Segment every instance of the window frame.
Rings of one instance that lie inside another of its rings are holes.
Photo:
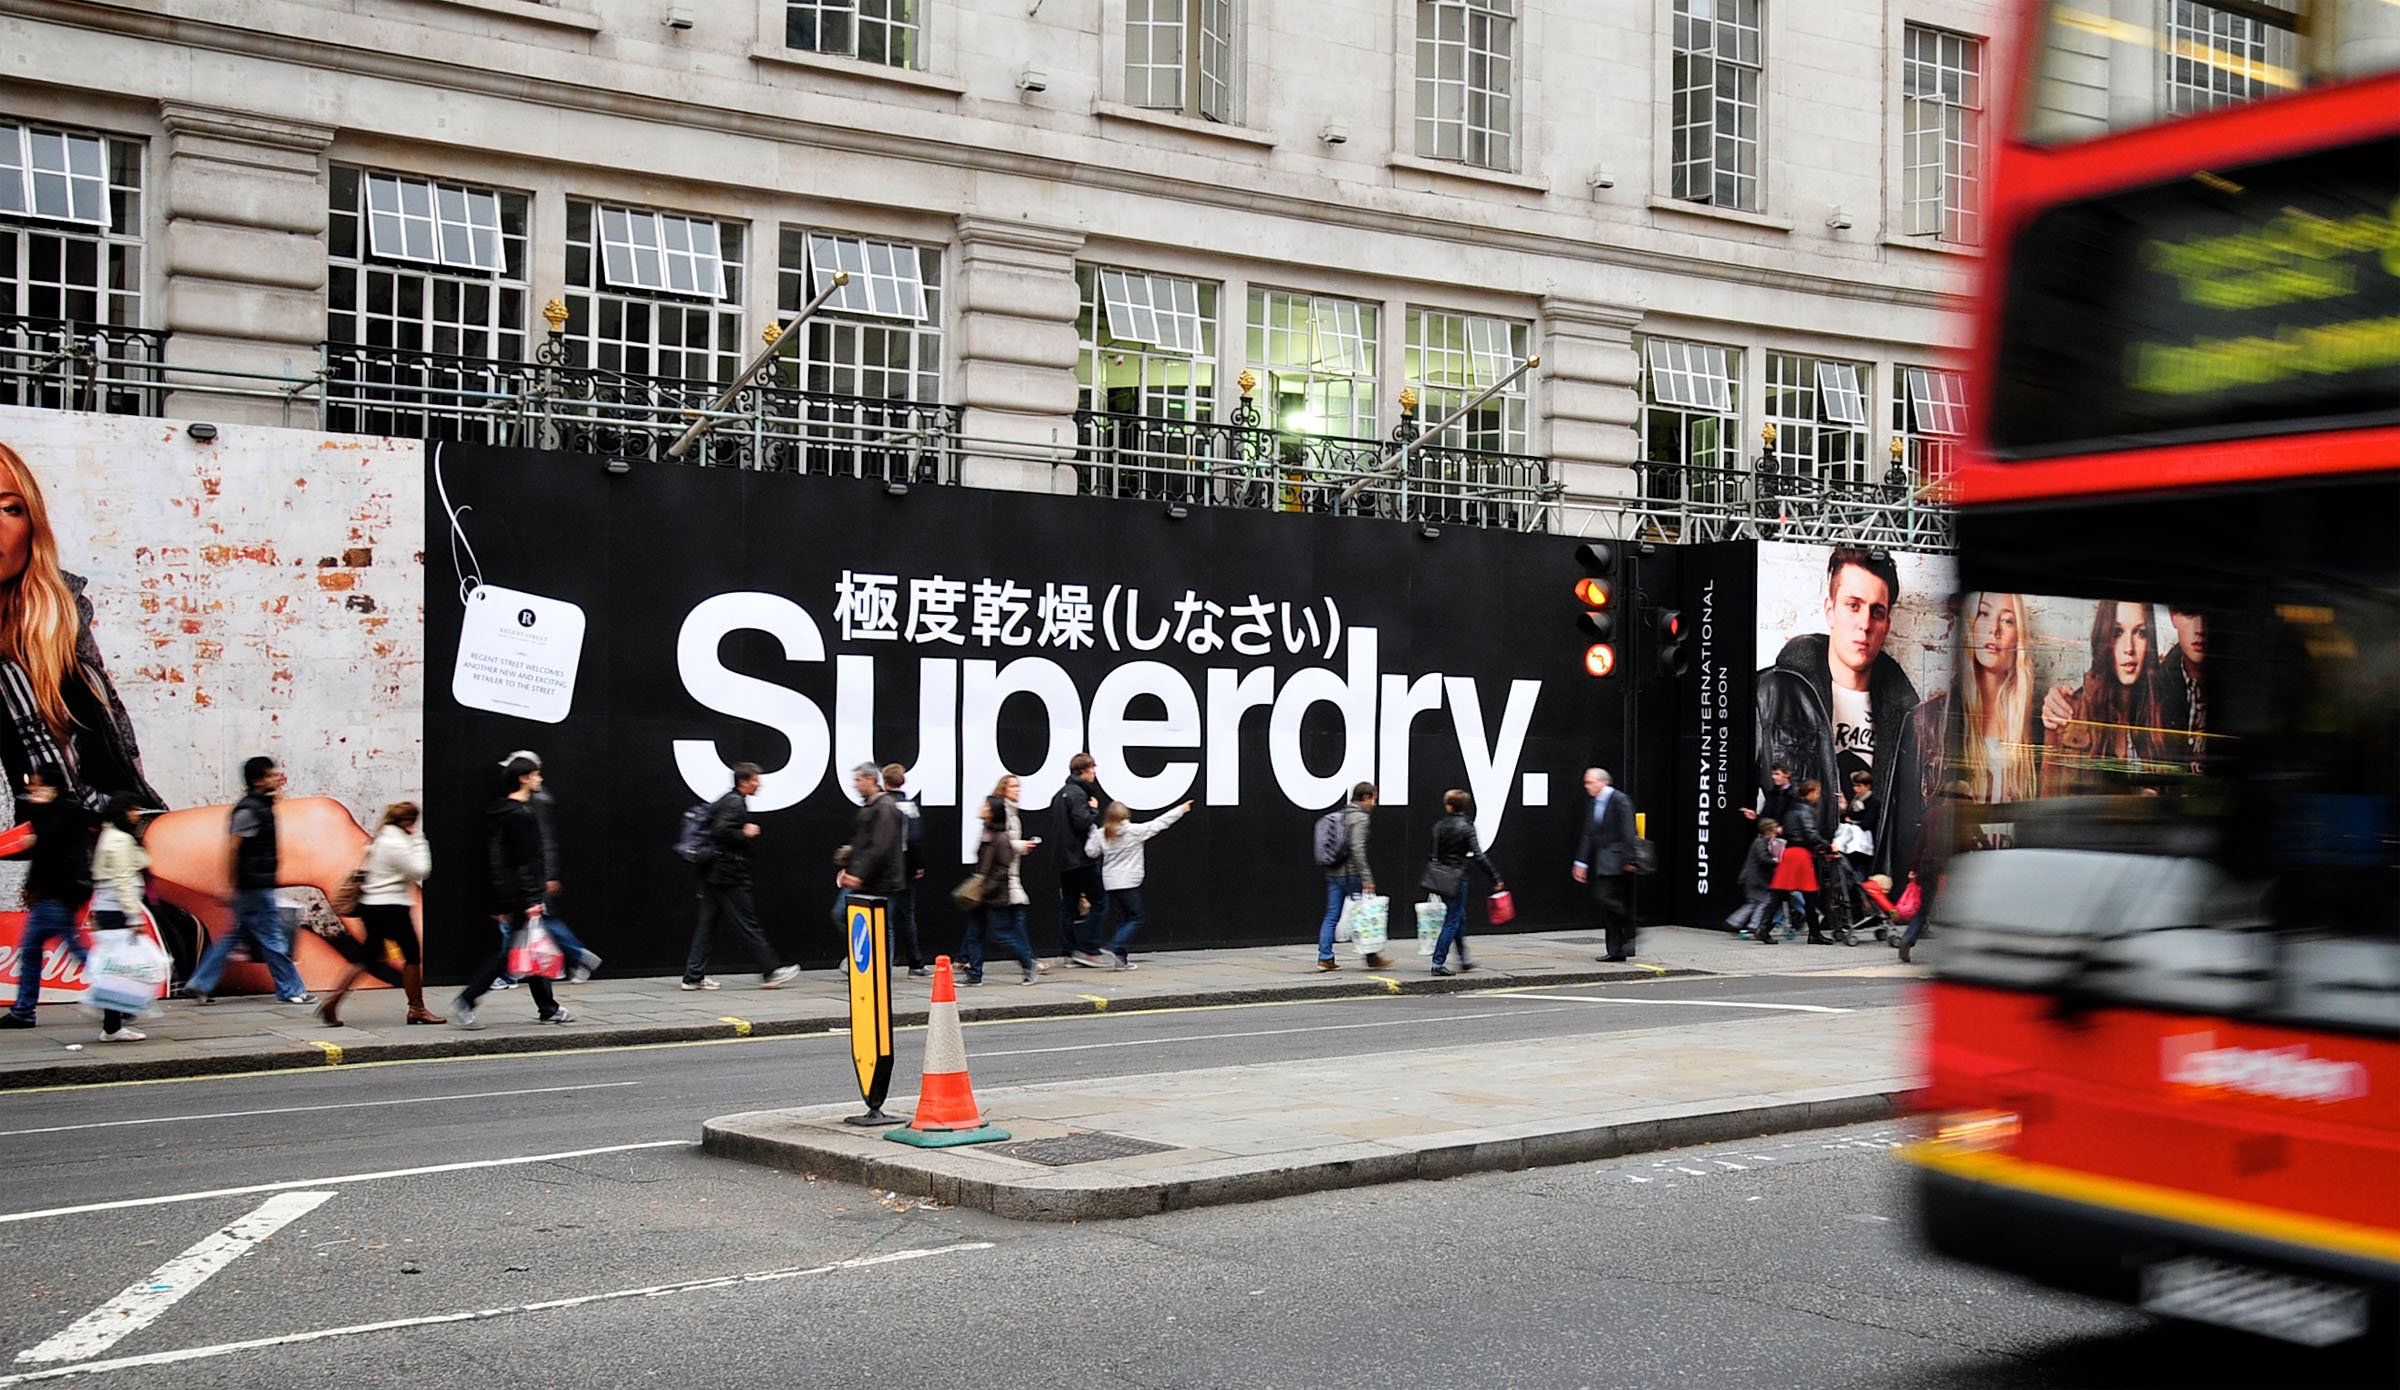
[[[0,312],[26,318],[99,327],[142,328],[145,307],[147,142],[89,128],[73,128],[10,117],[0,119],[0,140],[14,139],[20,158],[27,156],[30,130],[45,130],[68,138],[97,141],[103,155],[105,220],[95,223],[41,215],[30,210],[0,210]],[[18,185],[30,204],[32,188],[27,180]],[[37,313],[44,306],[58,312]]]
[[[1415,8],[1412,145],[1417,157],[1503,172],[1513,172],[1518,158],[1524,16],[1516,0],[1417,0]],[[1455,76],[1444,71],[1445,55],[1456,55]],[[1445,138],[1453,136],[1456,144],[1445,148]]]
[[[1979,198],[1984,175],[1987,122],[1987,44],[1983,37],[1911,22],[1904,25],[1902,60],[1901,224],[1907,234],[1960,245],[1975,245],[1981,237]]]
[[[748,348],[745,337],[749,242],[747,224],[732,218],[702,219],[700,214],[676,213],[688,219],[712,221],[716,225],[724,295],[717,299],[619,286],[604,277],[600,211],[612,207],[630,211],[665,211],[661,209],[630,209],[603,199],[571,195],[567,199],[565,299],[571,315],[564,339],[579,366],[627,375],[720,384],[738,372]],[[672,361],[687,370],[660,370],[661,361]],[[696,374],[687,368],[697,360],[707,371]],[[695,334],[704,331],[707,342],[694,342]],[[643,328],[638,337],[633,330],[637,319]]]
[[[1239,125],[1242,103],[1246,0],[1124,0],[1122,80],[1126,105],[1142,109],[1166,112],[1218,124]],[[1172,58],[1161,62],[1158,46],[1165,35],[1173,35],[1174,50]]]
[[[1244,365],[1258,373],[1265,388],[1268,427],[1285,429],[1280,406],[1284,396],[1298,394],[1322,428],[1296,432],[1332,438],[1373,439],[1379,434],[1382,303],[1253,284],[1249,288],[1244,340]],[[1329,315],[1335,322],[1333,337],[1342,344],[1354,346],[1356,354],[1347,370],[1326,365],[1320,319]],[[1301,340],[1295,323],[1305,321],[1307,363],[1295,362],[1289,345]],[[1296,381],[1300,390],[1288,393],[1281,388]],[[1343,318],[1351,320],[1348,332],[1342,325]]]
[[[1965,376],[1956,370],[1903,364],[1893,365],[1894,393],[1893,435],[1903,444],[1901,461],[1920,486],[1945,486],[1954,474],[1969,420]]]
[[[2162,114],[2169,118],[2251,103],[2287,89],[2237,69],[2241,66],[2296,72],[2300,61],[2298,32],[2200,0],[2163,0],[2159,8],[2159,41]],[[2199,29],[2183,22],[2188,13],[2223,22]],[[2214,62],[2185,54],[2187,50],[2231,57],[2233,64]]]
[[[870,66],[917,72],[925,71],[925,0],[776,0],[782,18],[779,46],[793,51],[860,62]],[[828,18],[842,21],[847,34],[838,45],[829,46],[824,32]],[[808,16],[814,16],[815,43],[801,41],[801,29]],[[875,54],[871,54],[865,31],[871,26],[883,32]],[[901,51],[893,53],[895,34]]]
[[[525,360],[531,313],[531,195],[520,191],[460,183],[446,185],[492,199],[499,266],[484,271],[404,255],[392,256],[372,246],[372,182],[378,178],[415,182],[430,188],[444,186],[426,177],[337,162],[328,172],[327,291],[329,343],[513,362]],[[391,308],[378,312],[375,281],[384,280]],[[480,298],[486,307],[470,321],[466,306]],[[414,310],[404,315],[399,306],[412,297],[407,284],[413,283]],[[391,331],[379,336],[368,327],[376,321],[390,325]],[[445,295],[457,305],[447,317],[440,311]],[[444,344],[444,334],[456,335],[458,342]],[[487,337],[480,345],[469,340],[477,334]]]
[[[1078,399],[1093,413],[1192,423],[1214,421],[1217,402],[1218,349],[1223,288],[1218,282],[1081,261],[1076,266],[1078,289]],[[1117,338],[1109,325],[1101,278],[1108,273],[1184,282],[1192,287],[1197,315],[1198,341],[1189,353],[1164,351],[1157,344]],[[1108,382],[1104,358],[1116,358],[1114,365],[1134,364],[1135,380],[1119,387]],[[1119,390],[1133,391],[1135,410],[1113,410],[1109,403],[1110,393]]]
[[[1674,200],[1755,213],[1765,211],[1766,77],[1768,57],[1768,0],[1713,0],[1714,6],[1747,14],[1747,20],[1692,15],[1693,0],[1671,0],[1667,114],[1669,187]]]
[[[1637,442],[1645,469],[1662,467],[1678,470],[1664,479],[1654,473],[1645,478],[1644,493],[1653,498],[1715,506],[1731,505],[1741,500],[1743,349],[1736,346],[1658,335],[1639,336]],[[1697,388],[1703,382],[1722,388],[1722,392],[1678,391],[1675,399],[1660,390],[1661,377]],[[1658,457],[1654,447],[1666,426],[1672,427],[1675,446],[1670,457]]]
[[[1402,371],[1407,388],[1417,393],[1419,429],[1426,430],[1525,361],[1532,347],[1532,322],[1410,303],[1404,312]],[[1449,437],[1424,436],[1427,445],[1515,455],[1531,455],[1534,399],[1530,374],[1525,374],[1485,403],[1499,410],[1496,426],[1471,417],[1458,423]],[[1435,356],[1465,364],[1464,380],[1435,380],[1427,366]],[[1441,343],[1434,343],[1429,330],[1436,319],[1445,320]],[[1506,360],[1493,355],[1495,332],[1508,351]]]
[[[369,254],[377,260],[418,262],[461,271],[496,273],[506,270],[498,191],[414,176],[361,169],[363,206]],[[392,185],[395,203],[388,213],[374,205],[377,183]],[[424,225],[427,245],[422,255],[406,246],[412,223]],[[463,259],[452,256],[447,232],[455,226],[466,238],[467,251]],[[425,207],[421,214],[408,210],[405,195],[413,187],[425,190]],[[444,193],[459,194],[459,216],[453,219],[444,207]],[[383,246],[383,230],[388,224],[404,244],[397,248]],[[478,234],[489,231],[489,258],[484,255],[485,244]],[[488,225],[475,214],[488,207]]]
[[[1777,428],[1770,456],[1780,472],[1810,479],[1821,485],[1859,487],[1876,482],[1870,423],[1862,405],[1871,386],[1871,365],[1845,359],[1824,358],[1805,353],[1770,350],[1763,354],[1764,377],[1761,398],[1761,423]],[[1861,408],[1855,420],[1837,421],[1829,417],[1822,387],[1823,369],[1829,366],[1856,372]]]
[[[794,314],[821,286],[813,245],[820,238],[839,238],[912,251],[916,255],[922,311],[917,318],[878,314],[848,306],[840,295],[828,301],[801,328],[803,339],[795,354],[776,358],[777,379],[786,386],[814,394],[921,403],[939,403],[945,365],[943,253],[940,247],[840,231],[814,225],[786,223],[778,228],[777,305],[779,319]],[[868,389],[873,378],[884,378],[884,390]],[[893,358],[904,351],[906,365],[896,365]],[[894,378],[903,383],[901,390],[890,389]]]

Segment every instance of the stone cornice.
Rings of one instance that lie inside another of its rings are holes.
[[[1636,307],[1597,302],[1552,293],[1542,296],[1540,303],[1543,320],[1555,326],[1566,325],[1599,330],[1606,336],[1627,335],[1638,329],[1644,317],[1644,311]]]
[[[973,248],[987,247],[1038,253],[1055,257],[1070,257],[1081,251],[1087,239],[1082,231],[973,213],[961,213],[955,222],[962,247]]]
[[[1963,310],[1966,296],[1810,272],[1735,264],[1724,258],[1624,247],[1582,237],[1366,207],[1339,197],[1311,197],[1216,181],[1019,152],[973,141],[902,135],[864,125],[788,117],[745,107],[451,60],[422,52],[387,51],[170,14],[164,0],[4,0],[0,8],[32,19],[141,39],[172,47],[219,52],[497,99],[745,135],[786,143],[1163,199],[1338,228],[1448,243],[1477,252],[1500,250],[1831,298],[1941,311]],[[263,118],[261,125],[303,127]]]
[[[318,154],[330,146],[337,131],[334,127],[308,122],[294,121],[256,113],[163,99],[158,105],[162,127],[172,136],[200,136],[246,145],[311,154]]]

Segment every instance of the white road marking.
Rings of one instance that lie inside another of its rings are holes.
[[[64,1216],[317,1187],[339,1187],[363,1182],[549,1162],[614,1153],[671,1147],[692,1148],[692,1141],[680,1139],[642,1142],[542,1154],[424,1166],[413,1168],[292,1180],[0,1214],[0,1224]]]
[[[1415,1027],[1431,1024],[1515,1016],[1522,1011],[1494,1010],[1484,1012],[1416,1018],[1286,1028],[1137,1039],[1009,1050],[978,1050],[974,1055],[985,1058],[1025,1056],[1232,1039],[1244,1039],[1320,1032],[1399,1027]]]
[[[346,1326],[92,1362],[0,1377],[0,1387],[63,1377],[202,1360],[244,1352],[417,1327],[470,1322],[630,1299],[668,1296],[765,1283],[994,1248],[993,1242],[967,1242],[948,1246],[898,1251],[807,1267],[793,1267],[634,1288],[485,1309]]]
[[[6,1138],[106,1128],[300,1113],[471,1100],[637,1086],[644,1084],[638,1081],[619,1081],[450,1095],[258,1109],[165,1116],[0,1131],[0,1138]]]
[[[119,1341],[149,1325],[202,1283],[290,1223],[331,1199],[335,1192],[286,1192],[270,1198],[255,1211],[214,1232],[60,1332],[16,1357],[17,1362],[82,1361],[101,1354]]]
[[[1682,999],[1640,999],[1610,996],[1584,996],[1509,992],[1494,994],[1496,998],[1519,1000],[1573,1003],[1633,1005],[1664,1007],[1704,1007],[1827,1014],[1845,1014],[1856,1010],[1830,1006]]]

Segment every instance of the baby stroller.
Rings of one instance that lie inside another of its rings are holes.
[[[1919,910],[1921,894],[1912,871],[1907,886],[1896,900],[1890,895],[1891,879],[1885,874],[1871,875],[1862,885],[1862,891],[1878,913],[1874,929],[1874,937],[1896,947],[1908,924]]]

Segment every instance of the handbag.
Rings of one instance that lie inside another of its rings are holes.
[[[981,874],[973,874],[963,880],[951,890],[951,898],[954,904],[963,911],[972,912],[981,908],[987,893],[987,881]]]
[[[978,852],[975,871],[953,888],[951,895],[953,903],[962,911],[971,913],[981,909],[992,892],[996,877],[1005,870],[1005,862],[1001,857],[1004,838],[987,833]]]
[[[1513,902],[1513,895],[1503,887],[1495,889],[1487,900],[1488,922],[1494,926],[1504,925],[1514,920],[1516,913]]]
[[[1659,868],[1660,856],[1655,843],[1645,838],[1637,838],[1632,841],[1627,857],[1627,870],[1636,874],[1655,874]]]
[[[1464,885],[1466,866],[1462,863],[1450,863],[1434,860],[1429,862],[1421,876],[1419,886],[1423,889],[1444,898],[1455,897]]]

